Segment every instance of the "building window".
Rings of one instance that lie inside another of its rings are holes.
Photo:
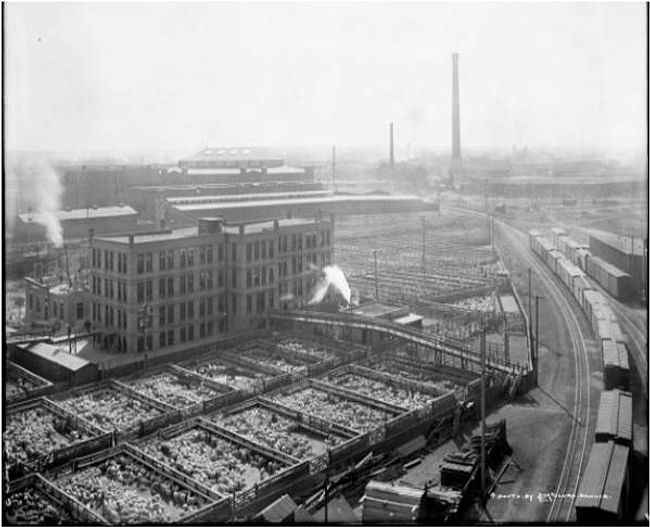
[[[166,345],[166,333],[167,332],[163,331],[159,333],[159,347],[164,348]]]
[[[246,261],[249,262],[252,260],[252,243],[247,243],[246,246]]]
[[[201,339],[205,337],[205,323],[200,323],[199,326],[199,338]]]
[[[159,326],[161,327],[165,325],[166,306],[160,306],[159,309]]]
[[[165,278],[161,278],[160,280],[159,278],[159,298],[163,299],[166,295],[166,280]]]
[[[193,341],[194,339],[194,325],[190,325],[189,327],[188,325],[188,339],[189,341]]]
[[[84,303],[80,302],[76,304],[76,319],[81,321],[84,317]]]
[[[207,335],[210,336],[213,334],[213,321],[208,321],[207,326]]]
[[[232,243],[231,246],[231,261],[235,262],[237,255],[237,247],[235,243]]]
[[[248,269],[246,273],[246,284],[248,288],[252,287],[252,270],[250,269]]]
[[[211,270],[206,272],[206,288],[207,290],[211,290],[213,287],[213,273]]]
[[[206,246],[203,246],[203,245],[199,247],[199,263],[200,265],[204,265],[206,262]]]
[[[194,250],[195,249],[191,248],[187,250],[187,266],[190,267],[194,266]]]
[[[193,273],[189,273],[187,276],[187,292],[189,293],[193,293],[194,291],[194,277]]]
[[[144,338],[143,336],[139,336],[137,342],[137,351],[141,353],[142,352],[144,351]]]
[[[218,272],[218,287],[221,288],[224,286],[224,274],[223,270],[219,269]]]
[[[167,318],[168,324],[172,324],[174,321],[174,305],[170,303],[167,307]]]
[[[205,299],[200,299],[199,304],[199,317],[204,317],[205,315]]]
[[[267,247],[266,241],[262,241],[261,244],[261,257],[262,259],[266,259],[267,253],[266,247]]]
[[[149,281],[146,281],[146,300],[150,303],[153,299],[153,283],[151,280],[147,280]]]
[[[189,300],[187,308],[188,319],[191,320],[194,318],[194,302]]]
[[[212,315],[213,313],[213,299],[212,297],[208,297],[207,300],[207,311],[208,315]]]
[[[252,311],[252,295],[248,294],[246,298],[246,309],[247,313],[251,313]]]
[[[55,301],[53,304],[53,315],[54,317],[58,317],[58,305]]]
[[[291,237],[291,249],[292,251],[296,249],[297,245],[296,238],[296,234],[292,234]]]
[[[138,282],[137,285],[137,302],[140,304],[144,303],[145,293],[145,286],[144,282]]]
[[[169,329],[167,335],[167,340],[168,346],[173,346],[174,344],[174,331],[173,329]]]
[[[144,272],[144,254],[138,254],[137,259],[137,274],[143,274]]]
[[[174,251],[172,250],[168,250],[167,255],[167,270],[173,270],[174,268]]]
[[[261,281],[262,285],[266,285],[267,273],[267,269],[266,267],[262,267],[261,270]]]
[[[274,282],[274,269],[271,265],[268,270],[268,280],[270,284]]]
[[[259,241],[256,241],[254,245],[254,260],[257,261],[259,260],[260,256],[260,245]]]
[[[28,304],[29,310],[33,310],[33,306],[34,302],[33,301],[33,295],[31,294],[29,294],[28,299]]]
[[[165,251],[161,251],[160,253],[159,251],[159,271],[165,271],[166,269],[166,253]]]
[[[171,277],[167,279],[167,296],[170,297],[174,296],[174,284],[173,277],[172,279]]]
[[[206,249],[206,259],[208,264],[212,264],[213,262],[213,250],[212,246],[207,246]]]
[[[186,317],[186,306],[184,302],[183,301],[180,305],[180,313],[179,318],[180,316],[180,321],[185,321]]]
[[[179,280],[179,293],[180,295],[184,295],[186,292],[186,276],[184,275],[182,275]]]
[[[186,332],[186,328],[185,327],[181,327],[180,330],[180,335],[179,339],[181,343],[182,343],[186,342],[187,338]]]
[[[260,269],[258,268],[256,268],[253,273],[254,283],[255,286],[259,286],[260,284]]]
[[[260,313],[264,312],[265,308],[265,294],[262,290],[262,292],[257,293],[257,312]]]
[[[220,243],[217,247],[218,260],[219,262],[223,261],[224,257],[224,245]]]
[[[145,351],[151,351],[153,348],[153,335],[150,334],[146,336],[146,347]]]
[[[233,293],[232,298],[232,313],[235,314],[237,313],[237,298]]]
[[[236,270],[234,269],[232,269],[232,277],[231,284],[233,288],[236,288],[237,286],[237,277]]]
[[[272,259],[274,256],[274,240],[270,240],[269,242],[268,253],[269,258]]]
[[[224,300],[224,295],[219,295],[218,298],[218,310],[221,314],[222,313],[225,311]]]

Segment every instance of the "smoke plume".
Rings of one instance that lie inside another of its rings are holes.
[[[338,290],[349,305],[351,300],[351,290],[347,280],[342,270],[337,265],[332,265],[323,267],[324,278],[322,282],[318,285],[314,294],[308,304],[313,304],[320,303],[324,298],[330,286],[331,286]]]
[[[43,225],[46,229],[47,238],[55,247],[60,248],[63,244],[63,229],[56,214],[61,208],[60,204],[62,189],[57,173],[46,159],[41,157],[31,157],[27,158],[17,159],[9,171],[11,175],[10,184],[12,188],[8,196],[11,202],[9,214],[12,214],[11,223],[15,214],[16,208],[33,212],[32,221]]]

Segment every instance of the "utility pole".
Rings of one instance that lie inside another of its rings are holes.
[[[535,361],[534,366],[534,370],[535,384],[537,387],[538,381],[538,372],[539,340],[539,301],[541,297],[537,294],[535,297],[535,344],[534,348],[535,350],[534,355]]]
[[[481,333],[480,342],[481,377],[481,449],[481,495],[482,503],[485,503],[486,497],[486,464],[485,441],[485,415],[486,411],[485,390],[485,364],[486,332],[484,326]]]
[[[374,260],[374,270],[375,292],[375,299],[379,301],[378,286],[378,278],[377,257],[377,250],[373,250]]]
[[[422,222],[422,261],[423,273],[425,272],[426,256],[425,258],[426,241],[425,234],[426,236],[425,225],[425,218],[423,217],[421,218]]]

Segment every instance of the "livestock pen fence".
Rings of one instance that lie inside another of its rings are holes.
[[[225,508],[223,503],[228,499],[172,467],[146,454],[136,447],[127,443],[124,443],[103,451],[73,460],[58,468],[49,471],[43,474],[44,478],[59,492],[67,495],[57,484],[57,478],[71,475],[98,464],[115,458],[122,455],[143,466],[148,470],[161,476],[166,480],[176,483],[181,487],[187,489],[200,496],[206,501],[207,505],[197,511],[183,515],[178,521],[182,523],[188,523],[189,519],[198,515],[207,521],[217,521],[221,518],[214,515]],[[93,513],[100,521],[94,523],[105,524],[110,524],[103,516]],[[85,509],[89,509],[82,505]]]
[[[51,381],[39,376],[25,368],[12,361],[7,361],[5,388],[5,400],[6,404],[11,404],[20,401],[33,398],[45,396],[51,393],[55,390],[55,386]],[[34,385],[34,388],[26,389],[19,387],[19,392],[13,393],[7,393],[7,384],[15,381],[20,382],[21,378]]]
[[[69,513],[71,517],[83,525],[100,525],[106,523],[104,519],[92,511],[75,498],[58,488],[40,474],[32,474],[9,483],[6,488],[6,498],[8,499],[25,489],[35,489],[40,492],[55,504],[59,506]]]
[[[156,416],[139,419],[126,426],[119,429],[107,429],[99,427],[102,431],[114,434],[114,442],[120,442],[130,440],[151,432],[158,428],[180,421],[182,417],[180,411],[173,407],[140,393],[117,380],[109,379],[70,389],[64,392],[58,393],[53,397],[54,401],[59,403],[67,399],[88,395],[114,391],[123,395],[128,398],[140,401],[150,408],[156,409],[160,414]],[[65,411],[80,418],[73,409]]]
[[[24,462],[13,461],[7,458],[8,477],[10,481],[41,470],[63,464],[71,459],[110,447],[112,440],[111,434],[61,407],[52,401],[45,398],[37,398],[7,406],[5,413],[9,421],[13,415],[41,407],[62,420],[68,428],[84,432],[91,436],[89,439],[73,442],[68,446],[31,454],[30,459]],[[38,426],[38,422],[31,425]]]

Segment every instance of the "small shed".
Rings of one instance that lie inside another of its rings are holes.
[[[78,356],[69,353],[67,343],[53,344],[42,342],[30,345],[18,345],[14,357],[16,362],[39,375],[56,383],[65,382],[71,385],[80,385],[92,382],[98,379],[98,369],[96,365]]]

